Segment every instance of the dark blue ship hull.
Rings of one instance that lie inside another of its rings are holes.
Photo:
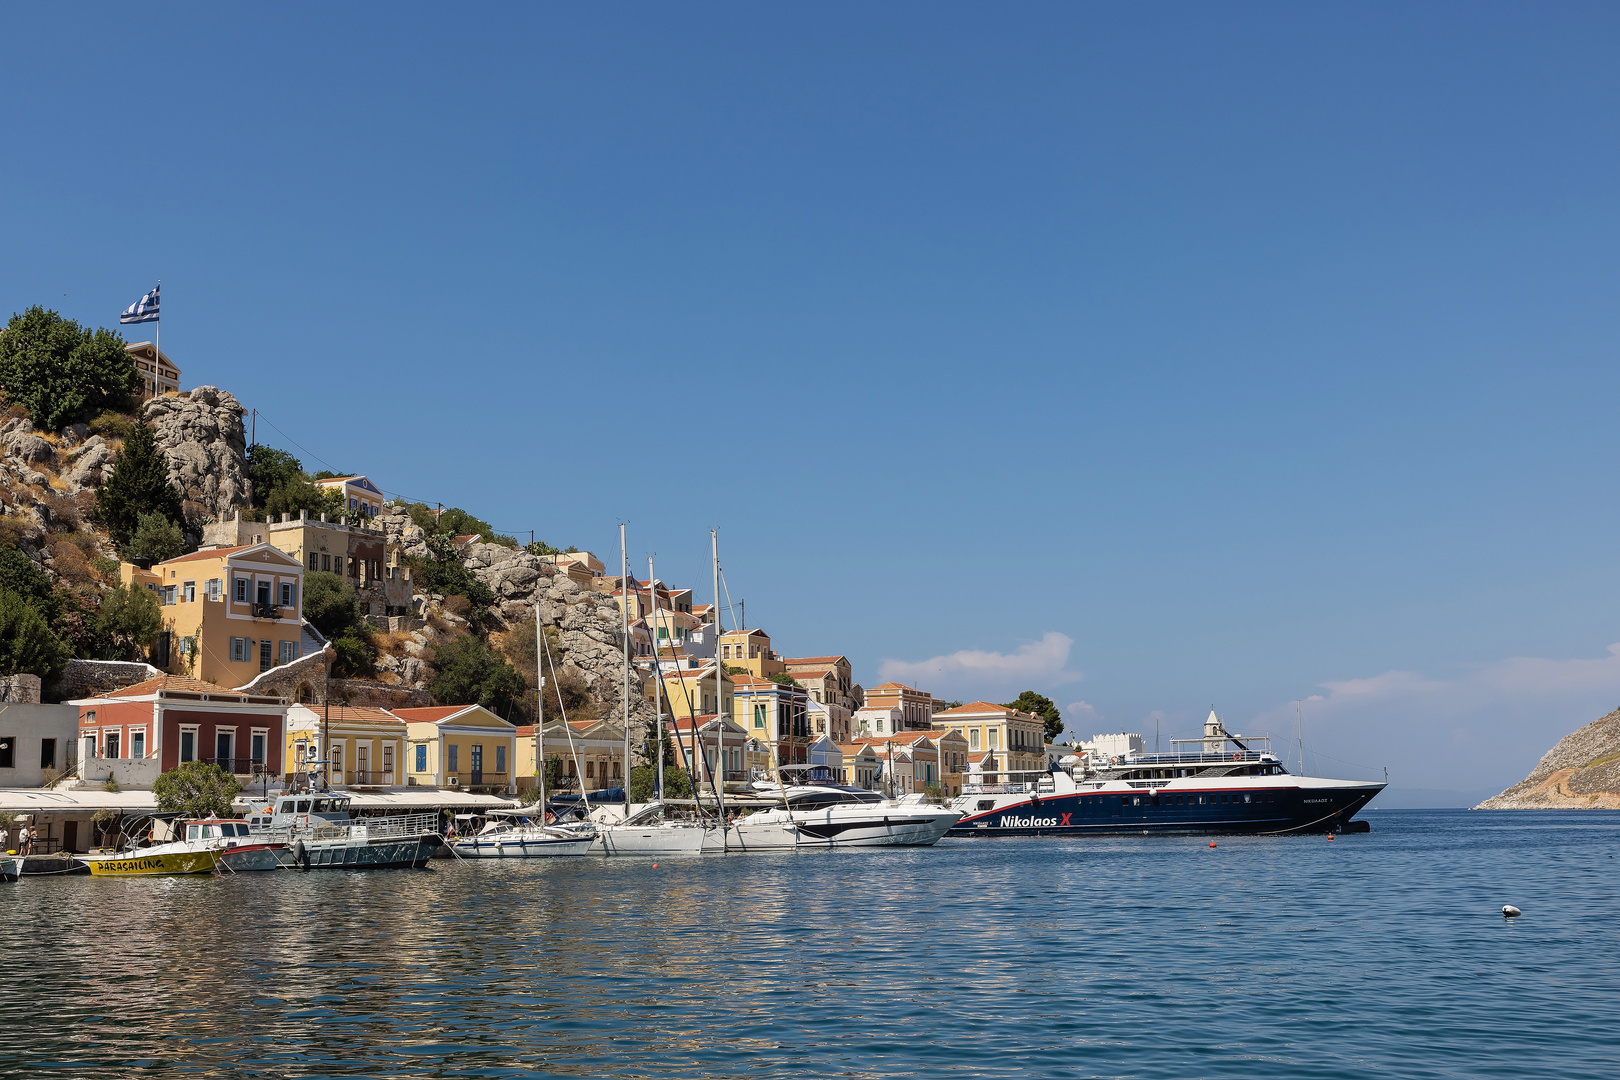
[[[976,803],[1001,802],[992,796],[967,796],[955,805],[969,807],[965,816],[947,832],[948,836],[1115,834],[1273,834],[1343,830],[1350,818],[1383,789],[1383,783],[1323,788],[1233,788],[1219,791],[1169,792],[1082,792],[1058,795],[1030,796],[998,808],[975,808]]]

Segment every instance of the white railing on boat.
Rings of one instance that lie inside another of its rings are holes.
[[[437,814],[416,814],[377,818],[361,818],[343,823],[312,819],[308,826],[273,826],[254,829],[252,835],[270,841],[290,842],[294,838],[309,840],[386,839],[415,837],[427,833],[437,833],[439,820]]]

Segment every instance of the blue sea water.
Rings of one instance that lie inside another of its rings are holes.
[[[949,840],[932,849],[637,860],[576,859],[494,864],[435,863],[433,870],[255,874],[226,879],[30,879],[1,891],[9,921],[0,971],[0,1071],[77,1076],[418,1077],[1441,1077],[1620,1077],[1619,813],[1371,811],[1372,833],[1327,838],[1166,838]],[[1523,908],[1521,919],[1503,919],[1504,902]]]

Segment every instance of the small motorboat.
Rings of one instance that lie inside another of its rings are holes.
[[[588,823],[548,824],[535,820],[530,810],[491,811],[490,820],[477,832],[449,840],[448,844],[453,854],[465,858],[520,858],[582,856],[590,850],[595,836],[595,828]]]

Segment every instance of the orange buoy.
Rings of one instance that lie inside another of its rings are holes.
[[[658,864],[655,863],[651,865],[654,869],[658,868]]]
[[[1209,844],[1210,849],[1216,848],[1217,844],[1212,840]]]
[[[1332,841],[1336,838],[1331,833],[1327,835],[1327,841]]]

